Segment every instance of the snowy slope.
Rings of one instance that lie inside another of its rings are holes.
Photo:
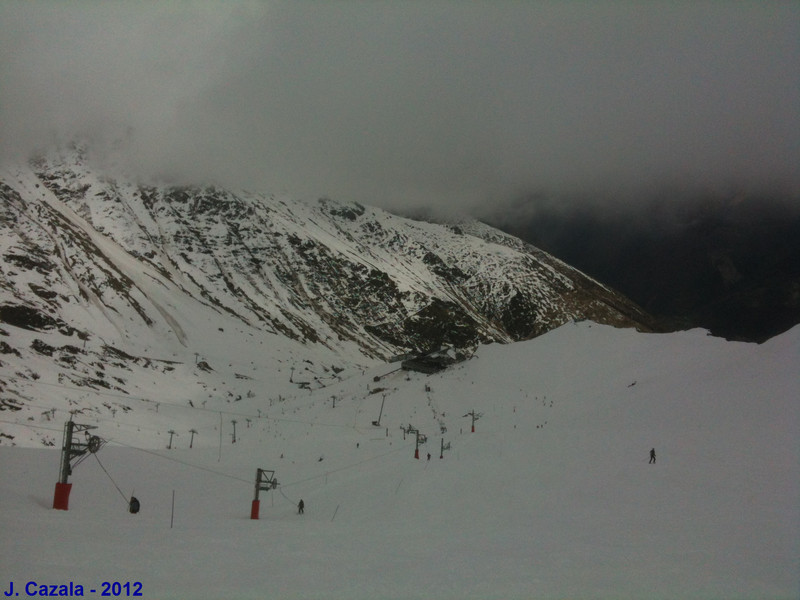
[[[800,470],[797,433],[800,422],[800,327],[761,345],[725,342],[698,330],[668,335],[645,334],[583,322],[571,323],[525,343],[480,346],[474,358],[434,376],[391,372],[386,364],[344,374],[329,385],[274,402],[267,415],[254,412],[261,405],[246,397],[227,406],[220,438],[220,412],[166,405],[155,411],[132,411],[113,421],[86,413],[75,420],[95,424],[109,443],[75,469],[69,512],[50,509],[59,460],[58,450],[0,448],[0,529],[3,533],[0,582],[76,583],[99,590],[102,581],[141,581],[145,598],[775,598],[797,598],[800,569]],[[280,488],[262,493],[261,520],[248,519],[256,468],[274,469]],[[413,439],[400,429],[410,424],[429,437],[415,461]],[[132,493],[142,500],[142,513],[127,514],[125,500]],[[181,434],[169,451],[163,434],[170,426]],[[187,429],[207,425],[189,450]],[[472,434],[466,412],[483,413]],[[230,419],[239,419],[236,444],[232,443]],[[657,464],[648,465],[649,448],[656,447]],[[372,426],[385,396],[380,428]],[[295,504],[303,497],[306,513],[297,516]],[[451,445],[440,460],[441,440]],[[234,342],[219,353],[237,353]]]

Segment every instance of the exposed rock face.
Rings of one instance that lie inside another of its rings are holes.
[[[116,330],[123,340],[135,321],[159,336],[172,336],[186,346],[192,333],[181,317],[180,304],[188,299],[206,306],[210,314],[231,315],[248,326],[303,342],[381,359],[407,351],[424,351],[444,344],[464,346],[483,341],[507,342],[539,335],[569,320],[590,319],[615,325],[647,328],[648,318],[630,301],[544,252],[478,222],[443,225],[405,219],[377,209],[323,199],[311,205],[284,198],[206,188],[143,186],[98,172],[89,167],[84,148],[77,147],[42,157],[3,175],[0,185],[1,247],[0,322],[39,331],[52,329],[86,338],[107,329]]]

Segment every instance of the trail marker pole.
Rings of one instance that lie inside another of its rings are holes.
[[[191,429],[190,432],[191,436],[190,441],[190,450],[193,446],[193,439],[197,432],[195,429]]]
[[[172,449],[172,444],[173,436],[174,436],[176,432],[173,430],[169,430],[168,432],[170,435],[170,440],[168,445],[168,449]]]
[[[237,421],[236,420],[232,420],[233,429],[232,438],[232,443],[235,444],[236,442],[236,425]]]

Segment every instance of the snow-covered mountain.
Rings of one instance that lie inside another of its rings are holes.
[[[29,388],[33,382],[151,397],[150,390],[135,389],[133,373],[161,376],[165,386],[183,385],[180,370],[195,370],[195,363],[214,370],[215,348],[239,345],[243,362],[263,372],[307,368],[312,371],[303,383],[308,387],[347,368],[446,346],[468,348],[480,343],[513,341],[534,337],[572,320],[590,319],[599,323],[647,328],[648,317],[632,302],[551,256],[504,233],[475,221],[446,225],[406,219],[378,209],[322,199],[312,205],[287,198],[220,189],[145,185],[109,169],[97,169],[86,145],[74,144],[4,171],[0,183],[0,367],[4,375],[0,388],[0,407],[13,410],[42,397]],[[69,401],[86,406],[79,395]]]

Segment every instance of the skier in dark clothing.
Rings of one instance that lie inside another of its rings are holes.
[[[301,499],[298,504],[298,513],[300,514],[304,514],[304,501]]]
[[[139,512],[140,508],[140,503],[137,498],[132,496],[130,501],[129,504],[129,512],[133,514],[135,514]]]
[[[653,464],[656,463],[656,455],[654,447],[650,452],[650,459],[649,464]]]

